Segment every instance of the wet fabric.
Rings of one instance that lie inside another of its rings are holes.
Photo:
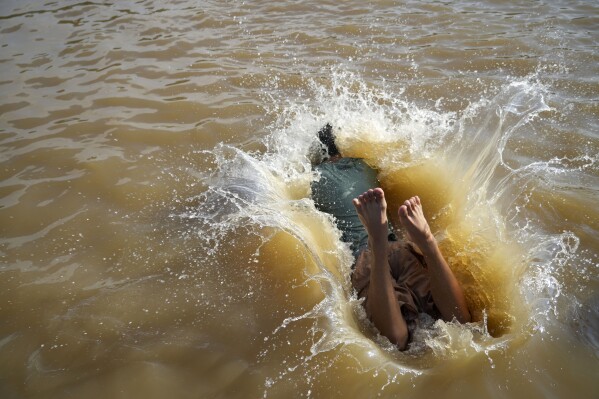
[[[420,313],[426,313],[435,318],[442,318],[434,303],[430,288],[430,282],[424,259],[414,248],[410,243],[398,241],[389,243],[388,258],[392,277],[395,296],[400,305],[401,310],[411,332]],[[370,249],[366,249],[359,254],[352,277],[352,283],[357,292],[359,298],[365,298],[364,306],[370,319],[367,305],[372,255]]]
[[[317,208],[321,211],[332,215],[336,218],[337,227],[342,231],[342,240],[349,243],[355,258],[360,251],[368,245],[368,235],[357,214],[352,202],[354,198],[371,188],[379,187],[376,170],[372,168],[361,159],[355,158],[341,158],[336,161],[324,162],[314,167],[321,177],[312,183],[312,197]],[[393,234],[390,228],[388,234]]]

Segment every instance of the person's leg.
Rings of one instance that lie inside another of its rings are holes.
[[[406,349],[408,338],[408,330],[398,302],[394,294],[387,250],[388,246],[388,231],[387,206],[383,190],[378,188],[367,191],[352,200],[361,221],[368,233],[369,246],[372,252],[372,258],[367,306],[372,321],[379,331],[401,350]]]
[[[409,237],[418,247],[422,253],[428,266],[428,271],[433,299],[444,320],[451,321],[454,317],[461,323],[472,321],[462,290],[457,280],[442,255],[435,239],[423,214],[420,198],[416,196],[404,202],[398,209],[400,222],[407,232]]]

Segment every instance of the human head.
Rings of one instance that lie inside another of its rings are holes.
[[[323,143],[325,146],[330,157],[340,155],[340,153],[335,143],[335,137],[332,131],[332,127],[330,123],[327,123],[318,133],[318,137],[321,143]]]

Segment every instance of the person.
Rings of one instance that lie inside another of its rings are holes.
[[[379,187],[376,171],[360,158],[343,157],[337,148],[331,125],[327,124],[317,133],[322,146],[323,158],[313,166],[320,177],[312,182],[312,197],[317,209],[333,215],[342,234],[342,240],[349,243],[355,259],[351,280],[359,298],[364,298],[363,305],[369,318],[382,335],[401,350],[405,350],[416,327],[419,313],[426,313],[435,318],[447,321],[470,322],[471,318],[462,289],[443,256],[425,218],[420,198],[416,196],[409,198],[398,209],[399,220],[408,240],[398,240],[392,229],[387,216],[387,204],[384,191]]]

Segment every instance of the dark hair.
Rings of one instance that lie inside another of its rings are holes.
[[[318,138],[326,147],[329,155],[332,156],[341,155],[335,143],[335,137],[333,133],[331,124],[327,123],[318,133]]]

